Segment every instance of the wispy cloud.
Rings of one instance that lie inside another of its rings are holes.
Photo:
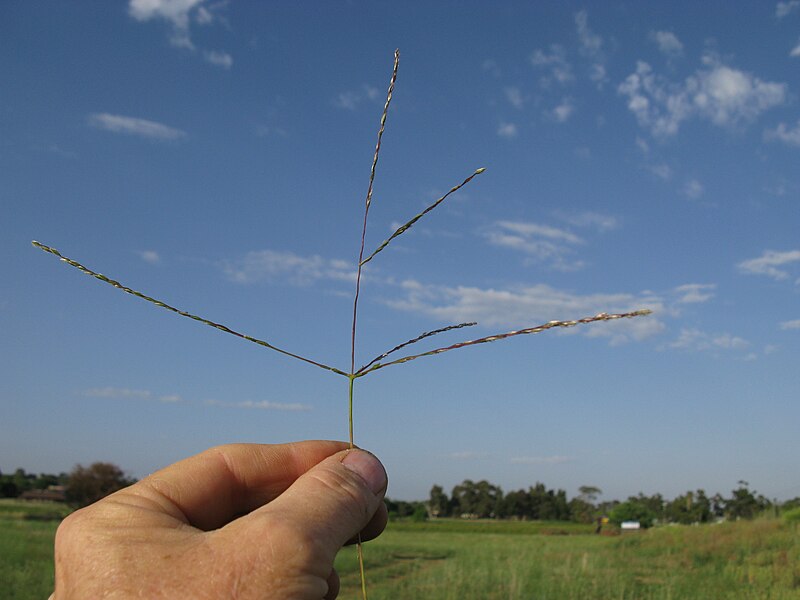
[[[267,401],[247,401],[228,403],[215,400],[208,400],[204,403],[209,406],[214,406],[226,408],[249,409],[269,410],[278,411],[287,411],[291,412],[312,410],[312,406],[300,403],[282,403]]]
[[[333,98],[332,102],[334,106],[340,109],[354,111],[365,101],[378,102],[381,98],[379,89],[368,84],[362,84],[360,88],[356,89],[343,91],[339,93]]]
[[[158,264],[161,260],[160,256],[157,251],[151,250],[138,251],[139,257],[146,262],[152,264]]]
[[[386,304],[393,308],[430,316],[441,322],[457,322],[476,321],[486,327],[512,329],[564,318],[573,318],[577,315],[591,315],[600,312],[624,312],[644,308],[652,309],[656,313],[648,318],[610,322],[600,327],[588,326],[581,329],[583,336],[608,338],[612,344],[645,339],[662,331],[665,326],[660,317],[666,312],[663,300],[649,293],[635,294],[589,294],[583,295],[556,289],[544,284],[496,289],[471,286],[445,286],[425,284],[412,280],[407,280],[401,283],[401,292]]]
[[[619,225],[619,220],[612,216],[590,211],[585,211],[572,214],[557,213],[557,216],[566,222],[574,226],[582,228],[591,228],[601,232],[606,232],[616,229]]]
[[[568,97],[564,97],[558,105],[551,110],[549,114],[554,120],[560,123],[566,122],[572,114],[574,110],[574,103],[572,99]]]
[[[554,81],[560,85],[566,85],[572,82],[575,78],[572,72],[572,67],[566,58],[566,54],[563,46],[556,44],[550,45],[549,52],[538,49],[533,52],[530,58],[530,62],[536,68],[540,70],[546,70],[548,74],[541,77],[540,82],[541,87],[549,89]]]
[[[106,113],[96,113],[89,116],[88,121],[91,126],[111,132],[137,136],[157,140],[176,140],[187,136],[184,131],[153,121],[131,117]]]
[[[556,456],[522,456],[512,457],[509,461],[513,464],[538,465],[555,465],[573,462],[574,458],[566,456],[554,455]]]
[[[351,264],[342,260],[324,258],[317,255],[301,256],[294,253],[267,249],[249,252],[241,259],[221,261],[219,265],[230,280],[238,283],[249,284],[265,281],[285,281],[297,285],[308,285],[319,280],[334,280],[351,282],[355,280],[355,270]]]
[[[685,284],[675,288],[674,291],[677,297],[676,301],[681,304],[698,303],[703,303],[708,301],[714,297],[716,288],[716,284]]]
[[[592,57],[597,55],[601,52],[603,44],[603,38],[591,30],[588,24],[588,14],[586,10],[582,10],[575,14],[575,22],[580,44],[581,50],[584,55]]]
[[[223,21],[214,12],[223,9],[227,2],[208,3],[207,0],[129,0],[128,14],[138,22],[163,21],[169,25],[170,31],[169,41],[172,46],[195,52],[196,47],[191,37],[191,27],[193,23],[205,26],[209,25],[216,21]],[[213,51],[204,51],[203,55],[206,61],[213,65],[228,69],[232,66],[233,62],[231,55],[225,52]]]
[[[580,237],[566,230],[530,222],[512,221],[498,221],[487,231],[485,235],[490,244],[523,252],[529,257],[539,262],[547,262],[551,267],[561,270],[573,270],[582,266],[580,261],[569,261],[565,258],[574,252],[574,246],[585,243]]]
[[[575,14],[575,23],[580,45],[580,53],[593,61],[590,67],[590,79],[597,84],[598,88],[602,89],[603,85],[607,80],[605,64],[606,59],[603,50],[603,40],[600,35],[591,30],[588,24],[588,14],[586,10],[582,10]]]
[[[672,82],[654,72],[651,66],[645,62],[639,61],[635,72],[627,77],[618,88],[618,94],[628,97],[628,108],[635,116],[640,126],[650,131],[653,136],[664,137],[676,134],[681,124],[692,117],[706,118],[719,127],[735,126],[755,120],[762,112],[786,102],[788,87],[785,83],[766,82],[750,73],[722,65],[714,56],[706,55],[703,60],[705,67],[699,69],[682,83]]]
[[[498,136],[507,139],[512,139],[518,136],[518,130],[516,124],[503,122],[498,126],[497,133]]]
[[[800,250],[792,250],[782,252],[767,250],[759,257],[740,262],[737,266],[740,271],[746,274],[765,275],[777,280],[784,280],[792,276],[784,267],[800,261]]]
[[[206,51],[203,53],[206,61],[213,65],[218,66],[227,70],[231,68],[233,64],[233,58],[229,53],[220,51]]]
[[[796,10],[800,8],[800,0],[790,0],[786,1],[782,1],[777,3],[775,13],[776,18],[782,18],[787,16]]]
[[[784,321],[780,325],[781,330],[800,330],[800,318],[795,320]]]
[[[648,170],[661,179],[666,180],[664,181],[671,179],[672,175],[672,170],[670,166],[662,163],[662,164],[651,165],[647,167],[647,171]]]
[[[669,58],[675,58],[681,56],[683,53],[683,44],[677,37],[675,34],[669,31],[651,31],[648,38],[656,44],[660,52]]]
[[[699,199],[703,195],[704,191],[704,187],[702,183],[695,179],[690,179],[686,184],[683,189],[683,193],[688,197],[692,199]]]
[[[778,140],[790,145],[796,146],[800,146],[800,118],[794,127],[792,127],[782,122],[774,129],[765,131],[764,136],[766,140]]]
[[[694,351],[744,350],[749,347],[750,343],[742,338],[728,333],[723,333],[711,334],[698,329],[688,328],[683,328],[678,338],[666,346],[670,348]]]
[[[504,91],[506,98],[511,105],[515,108],[519,110],[523,108],[525,100],[523,95],[519,88],[515,87],[506,87]]]
[[[92,398],[115,399],[152,400],[165,403],[177,403],[182,402],[182,398],[178,394],[160,395],[158,396],[147,390],[114,387],[110,387],[92,388],[82,391],[81,395]]]
[[[797,45],[794,46],[790,51],[789,56],[795,58],[800,57],[800,41],[798,41]]]

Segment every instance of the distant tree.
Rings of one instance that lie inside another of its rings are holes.
[[[756,492],[750,490],[748,482],[740,480],[738,483],[739,487],[732,491],[732,497],[725,504],[725,512],[728,517],[734,519],[750,519],[756,516],[760,512],[769,507],[770,503],[766,498],[760,495],[756,496]]]
[[[451,496],[451,511],[454,516],[473,515],[482,518],[493,516],[500,507],[502,499],[502,490],[498,487],[485,480],[480,481],[476,483],[471,480],[465,480],[460,484],[454,487]]]
[[[600,495],[602,495],[602,491],[599,487],[587,485],[579,486],[579,498],[585,502],[592,505],[596,502]]]
[[[33,474],[27,474],[23,468],[17,468],[11,478],[13,483],[17,490],[16,495],[19,495],[26,491],[32,489],[36,476]]]
[[[625,521],[638,521],[643,529],[651,527],[656,517],[655,513],[642,503],[635,497],[630,497],[627,501],[619,504],[612,510],[609,516],[610,521],[618,525]]]
[[[523,490],[517,490],[505,494],[498,507],[498,516],[502,518],[511,518],[526,519],[530,518],[530,508],[529,495]]]
[[[135,480],[127,478],[122,470],[114,464],[98,462],[88,467],[77,465],[70,474],[66,492],[67,502],[74,506],[79,507],[87,506],[108,495],[133,483]]]
[[[46,474],[42,473],[35,478],[32,483],[32,488],[39,490],[44,490],[51,486],[58,485],[60,481],[59,476],[51,474]]]
[[[450,502],[448,497],[444,492],[442,487],[438,485],[434,485],[431,489],[429,496],[428,509],[432,517],[446,517],[450,515]]]
[[[672,502],[668,503],[665,512],[668,520],[675,523],[685,524],[704,523],[710,521],[713,515],[712,504],[711,500],[706,495],[702,489],[695,492],[689,491],[686,494],[676,497]]]
[[[798,508],[800,508],[800,497],[796,497],[786,501],[781,504],[781,510],[786,511]]]
[[[592,523],[595,519],[595,514],[596,510],[594,506],[579,497],[576,497],[569,501],[570,520],[580,523]]]

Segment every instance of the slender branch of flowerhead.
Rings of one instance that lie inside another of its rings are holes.
[[[461,188],[471,181],[475,176],[484,172],[486,168],[480,168],[458,185],[454,187],[420,213],[401,226],[387,239],[378,246],[367,258],[360,262],[361,267],[367,263],[386,247],[391,241],[402,234],[413,226],[416,222],[443,202],[447,197]]]
[[[376,357],[371,361],[362,367],[355,373],[356,375],[364,371],[374,364],[382,360],[391,354],[407,346],[411,345],[429,337],[449,331],[466,327],[477,325],[477,322],[468,322],[455,325],[452,325],[435,330],[426,332],[413,339],[407,341]]]
[[[440,354],[448,351],[485,343],[506,339],[518,335],[533,334],[559,327],[563,328],[600,321],[606,321],[650,315],[652,311],[646,309],[625,313],[613,314],[601,313],[592,317],[586,317],[581,319],[566,321],[553,321],[534,327],[489,336],[474,340],[459,343],[418,354],[404,357],[385,363],[376,363],[372,367],[359,372],[357,376],[362,376],[379,369],[393,365],[405,363],[418,358]]]
[[[33,240],[33,246],[56,256],[66,263],[82,272],[125,292],[177,314],[205,324],[224,332],[246,340],[288,356],[340,375],[347,376],[348,374],[338,369],[279,348],[267,342],[233,330],[226,326],[168,305],[162,301],[148,296],[88,268],[82,264],[61,254],[58,250]]]
[[[366,200],[361,237],[353,307],[353,313],[351,335],[351,357],[350,374],[354,372],[355,358],[355,348],[358,302],[359,298],[362,267],[369,209],[371,204],[375,175],[388,111],[392,98],[396,80],[399,63],[399,49],[395,49],[393,69],[382,114],[372,163]]]

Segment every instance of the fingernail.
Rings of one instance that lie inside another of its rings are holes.
[[[355,449],[349,451],[342,461],[343,465],[360,476],[371,490],[377,495],[385,491],[387,483],[387,475],[382,465],[375,456],[368,452],[361,450]]]

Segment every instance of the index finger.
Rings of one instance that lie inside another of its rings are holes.
[[[349,447],[348,443],[335,441],[305,441],[286,444],[234,444],[215,447],[162,469],[130,487],[126,491],[158,503],[164,512],[193,526],[206,531],[219,528],[232,520],[269,502],[281,494],[302,474],[329,456]]]

